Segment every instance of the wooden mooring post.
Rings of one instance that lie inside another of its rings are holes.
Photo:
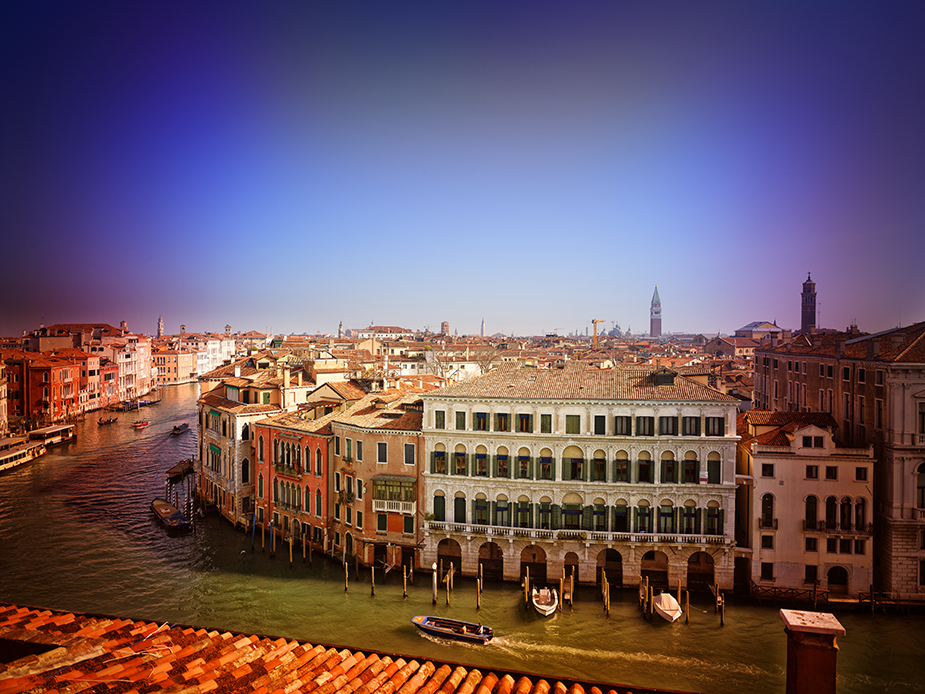
[[[527,566],[525,576],[523,583],[524,589],[524,595],[525,603],[529,604],[530,598],[530,583],[529,566]]]
[[[403,566],[403,598],[407,598],[407,589],[408,575],[407,566]]]
[[[349,567],[345,556],[343,563],[344,568],[345,586],[345,594],[348,590]]]
[[[374,565],[370,567],[371,571],[371,596],[375,596],[375,567]]]
[[[293,564],[293,538],[291,533],[290,532],[289,539],[289,560],[290,568]]]
[[[437,587],[438,577],[437,564],[438,563],[434,562],[432,568],[433,599],[431,603],[435,605],[437,602]]]

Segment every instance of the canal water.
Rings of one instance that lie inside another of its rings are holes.
[[[443,591],[433,606],[430,574],[419,573],[403,599],[401,574],[376,575],[375,596],[371,595],[368,570],[350,568],[346,592],[343,565],[315,554],[310,565],[297,551],[290,567],[287,549],[278,548],[275,558],[256,540],[214,516],[206,518],[192,535],[171,538],[153,520],[148,504],[164,493],[165,469],[195,453],[196,385],[161,389],[162,402],[135,413],[119,413],[117,423],[99,427],[94,416],[78,424],[78,441],[53,450],[41,459],[0,476],[0,601],[71,611],[95,613],[301,639],[312,642],[461,662],[478,666],[685,691],[723,693],[785,691],[786,640],[777,608],[728,601],[723,627],[707,596],[693,596],[689,624],[642,619],[633,590],[613,594],[610,617],[604,615],[598,590],[579,589],[575,605],[545,620],[524,607],[518,585],[488,582],[477,611],[475,582],[458,578],[447,607]],[[836,613],[848,633],[838,639],[838,692],[847,693],[925,691],[925,616],[872,616],[849,611]],[[409,620],[421,613],[445,615],[492,625],[497,637],[485,647],[448,643],[422,636]],[[173,425],[188,421],[191,431],[179,437],[169,436]],[[136,431],[130,425],[140,415],[152,422],[148,428]]]

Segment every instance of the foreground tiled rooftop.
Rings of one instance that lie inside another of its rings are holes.
[[[287,639],[109,617],[85,615],[0,603],[0,694],[24,692],[105,692],[197,694],[206,692],[313,693],[355,692],[359,694],[394,693],[526,694],[530,692],[572,694],[594,693],[641,694],[658,690],[561,680],[515,672],[485,671],[466,665],[398,655],[366,652]],[[53,648],[36,654],[42,645]]]

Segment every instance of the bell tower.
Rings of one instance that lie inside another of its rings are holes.
[[[661,304],[656,285],[651,303],[650,312],[650,336],[655,338],[660,337],[662,333],[661,308]]]
[[[815,285],[809,273],[807,279],[802,285],[801,304],[801,334],[814,333],[816,329],[816,294]]]

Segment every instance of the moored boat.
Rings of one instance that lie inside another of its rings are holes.
[[[172,430],[171,435],[176,436],[186,433],[189,429],[189,423],[182,423],[182,424],[174,426]]]
[[[145,420],[140,420],[132,423],[132,427],[136,429],[139,429],[147,427],[149,425],[149,421]]]
[[[676,599],[670,593],[664,592],[654,598],[653,607],[658,614],[669,622],[674,622],[682,615],[682,609]]]
[[[180,461],[180,462],[168,469],[166,473],[167,478],[171,479],[182,478],[194,471],[193,461],[190,459]]]
[[[411,621],[417,628],[425,633],[435,636],[472,643],[485,644],[493,638],[493,631],[490,627],[479,624],[458,620],[434,616],[418,615],[413,617]]]
[[[545,588],[537,589],[534,585],[531,595],[531,601],[537,612],[543,616],[548,616],[554,613],[558,608],[559,603],[558,598],[558,594],[555,588]]]
[[[108,418],[99,418],[98,423],[99,426],[111,424],[117,421],[117,417],[112,417]]]
[[[59,445],[76,439],[75,425],[55,425],[47,427],[36,429],[29,432],[29,438],[33,441],[37,441],[42,443],[47,447]]]
[[[182,512],[169,502],[163,499],[158,498],[151,501],[151,508],[158,522],[166,528],[172,531],[185,532],[191,530],[191,522]]]

